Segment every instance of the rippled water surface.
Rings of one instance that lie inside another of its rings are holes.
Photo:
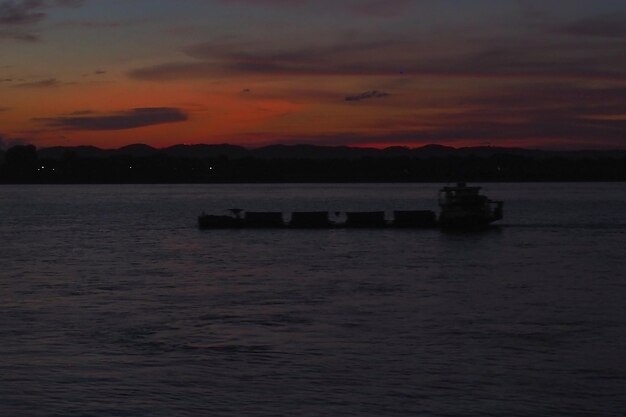
[[[482,416],[622,416],[626,410],[626,184],[489,184],[485,190],[491,197],[506,200],[504,226],[479,234],[448,234],[433,230],[274,230],[198,231],[195,219],[200,212],[235,207],[257,210],[356,210],[435,209],[438,184],[386,185],[1,186],[0,196],[0,415],[5,416]]]

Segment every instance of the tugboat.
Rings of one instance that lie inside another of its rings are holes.
[[[461,228],[478,229],[487,227],[490,223],[503,219],[503,201],[491,201],[485,196],[480,194],[481,187],[468,187],[463,181],[454,186],[448,186],[441,189],[439,193],[439,205],[441,209],[438,223],[441,228]]]

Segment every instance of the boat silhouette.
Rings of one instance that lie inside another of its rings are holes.
[[[302,212],[291,213],[290,220],[286,221],[282,212],[264,212],[246,211],[242,209],[231,209],[225,214],[210,214],[202,213],[198,218],[199,229],[273,228],[316,229],[341,228],[417,228],[468,229],[483,228],[503,218],[503,202],[491,200],[480,193],[481,187],[469,187],[461,181],[454,186],[443,187],[439,192],[439,200],[440,212],[438,217],[434,211],[426,210],[395,210],[391,220],[386,219],[386,211],[374,211],[366,212],[352,211],[343,213],[335,212],[334,220],[331,219],[328,211]]]
[[[440,212],[438,220],[439,226],[443,228],[483,228],[494,222],[503,218],[503,202],[491,200],[485,196],[480,194],[481,187],[468,187],[463,181],[453,186],[447,186],[442,188],[439,193],[439,200]]]

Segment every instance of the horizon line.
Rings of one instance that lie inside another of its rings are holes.
[[[90,144],[68,145],[39,146],[31,143],[15,143],[4,147],[0,147],[0,151],[5,152],[14,147],[19,146],[33,146],[38,150],[56,149],[89,148],[105,151],[117,151],[132,147],[143,147],[158,151],[166,150],[177,147],[195,147],[199,146],[208,147],[212,147],[227,146],[251,151],[268,148],[277,147],[293,148],[300,147],[308,147],[334,149],[348,149],[361,150],[384,151],[394,149],[399,149],[411,151],[429,148],[436,148],[448,150],[486,149],[503,150],[531,151],[542,152],[607,152],[616,151],[621,152],[626,151],[626,148],[614,147],[586,148],[566,149],[568,148],[548,148],[532,147],[510,146],[500,146],[491,144],[462,146],[446,145],[434,143],[430,143],[419,146],[397,145],[383,146],[385,147],[362,145],[330,145],[310,143],[282,143],[264,144],[257,146],[244,145],[224,142],[220,143],[177,143],[160,147],[140,142],[136,142],[116,147],[102,147]]]

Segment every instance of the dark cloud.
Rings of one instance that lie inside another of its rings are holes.
[[[570,148],[623,148],[626,144],[626,121],[613,120],[603,121],[596,120],[574,123],[570,120],[553,119],[540,124],[518,123],[506,123],[495,121],[490,121],[455,124],[434,128],[388,131],[377,134],[346,134],[342,133],[311,136],[300,136],[295,140],[288,137],[273,138],[271,142],[290,143],[314,143],[322,145],[372,145],[377,146],[381,144],[394,145],[412,145],[437,143],[446,144],[460,144],[477,146],[488,142],[502,144],[520,144],[524,146]]]
[[[526,84],[510,87],[505,90],[494,92],[485,92],[463,99],[459,104],[465,107],[480,109],[486,109],[490,108],[500,112],[508,111],[518,115],[531,113],[544,114],[551,111],[567,112],[575,117],[586,116],[618,116],[626,114],[626,85],[621,84],[598,86],[587,86],[564,82],[560,83],[544,83]]]
[[[65,84],[54,78],[49,78],[51,79],[47,79],[30,82],[21,83],[16,85],[16,87],[23,88],[48,88],[57,87]]]
[[[405,133],[404,138],[409,141],[445,142],[454,141],[509,141],[514,140],[522,142],[543,141],[558,142],[564,144],[585,142],[591,144],[597,144],[610,143],[616,146],[626,146],[625,136],[626,132],[626,121],[612,120],[578,120],[566,118],[547,118],[542,120],[535,120],[524,122],[504,122],[495,120],[490,121],[459,123],[438,129],[429,129]]]
[[[66,7],[71,7],[76,8],[82,6],[85,2],[87,0],[55,0],[54,3],[59,6]]]
[[[384,50],[387,55],[394,53],[399,56],[406,52],[398,50],[407,44],[404,42],[378,40],[344,43],[328,46],[306,46],[296,49],[276,49],[271,45],[251,43],[204,43],[187,48],[185,52],[197,61],[169,63],[136,69],[128,74],[135,79],[161,80],[170,80],[188,78],[209,78],[218,75],[263,74],[299,75],[374,74],[392,74],[399,73],[403,67],[395,57],[387,56],[387,60],[378,59]]]
[[[5,0],[0,2],[0,26],[7,26],[30,25],[41,21],[47,17],[47,9],[54,6],[65,7],[80,7],[84,2],[84,0],[56,0],[51,2],[42,0]]]
[[[407,10],[411,5],[415,3],[414,0],[360,0],[351,5],[350,9],[357,13],[373,17],[391,17],[396,16]]]
[[[536,84],[521,84],[497,91],[479,93],[461,100],[459,104],[463,110],[435,116],[427,122],[429,127],[425,129],[419,128],[427,123],[421,119],[414,119],[414,131],[405,137],[417,140],[438,141],[477,141],[482,140],[505,141],[509,140],[526,141],[544,140],[563,143],[585,143],[590,146],[601,145],[626,146],[626,121],[623,117],[626,113],[626,86],[621,85],[605,86],[585,86],[569,83],[540,83]],[[390,123],[387,128],[393,129],[394,125]]]
[[[88,19],[84,20],[66,21],[58,24],[59,26],[68,27],[72,27],[92,29],[110,29],[119,28],[125,26],[132,26],[137,24],[141,22],[141,20],[109,21],[104,21],[98,20]]]
[[[32,31],[32,27],[46,18],[50,8],[59,7],[80,7],[84,2],[84,0],[55,0],[51,1],[39,0],[4,0],[0,2],[0,39],[6,39],[30,42],[39,40],[39,36]]]
[[[364,41],[344,42],[328,45],[304,45],[298,48],[284,49],[278,49],[272,45],[254,42],[246,43],[203,43],[186,48],[184,52],[191,57],[203,61],[213,61],[218,60],[223,66],[225,70],[238,71],[270,71],[299,72],[303,73],[316,72],[331,72],[337,70],[323,68],[342,66],[344,61],[353,60],[363,60],[369,62],[376,61],[375,57],[382,51],[399,53],[398,48],[407,46],[407,42],[394,40],[362,40]],[[333,60],[319,63],[318,59]]]
[[[382,98],[390,96],[390,94],[382,91],[372,90],[371,91],[367,91],[359,94],[351,95],[345,97],[345,101],[360,101],[370,99],[378,98]]]
[[[24,42],[35,42],[40,39],[38,35],[33,33],[24,32],[17,30],[0,30],[0,40],[12,40]]]
[[[626,39],[626,12],[621,12],[588,18],[580,20],[569,25],[564,28],[564,32],[570,34],[582,36],[587,36],[611,38],[617,38]]]
[[[83,77],[91,77],[93,76],[98,77],[107,74],[107,71],[101,70],[95,70],[95,71],[83,74]]]
[[[167,108],[139,108],[117,112],[112,114],[92,115],[88,113],[84,115],[74,115],[52,118],[36,119],[37,122],[41,123],[50,128],[65,130],[90,131],[123,130],[132,129],[162,124],[181,122],[188,120],[188,115],[180,109],[176,108]]]
[[[42,20],[46,17],[46,13],[44,11],[46,4],[43,0],[24,0],[20,1],[12,0],[6,0],[1,2],[0,3],[0,25],[6,25],[10,26],[19,25],[24,25],[36,23]]]
[[[312,0],[217,0],[218,2],[229,5],[238,4],[242,4],[262,7],[271,6],[290,6],[290,7],[303,5],[308,3]]]
[[[626,121],[623,117],[626,113],[626,86],[582,86],[574,84],[541,84],[522,85],[499,92],[483,93],[467,99],[462,102],[463,111],[440,118],[436,121],[439,138],[458,136],[468,138],[472,136],[495,140],[513,139],[522,141],[541,140],[564,143],[584,143],[588,146],[626,146]]]
[[[169,80],[193,78],[212,78],[217,76],[264,75],[296,76],[301,75],[360,75],[371,76],[404,74],[411,75],[535,78],[583,78],[605,80],[626,80],[626,56],[623,43],[617,42],[576,41],[556,39],[528,40],[489,39],[465,48],[436,48],[416,41],[387,39],[383,40],[340,43],[330,46],[303,46],[299,48],[276,50],[272,45],[249,43],[208,43],[192,46],[184,51],[196,61],[168,63],[136,69],[130,72],[130,76],[137,79],[156,80]]]
[[[139,68],[129,72],[129,76],[134,79],[168,81],[183,79],[193,79],[214,77],[220,68],[213,63],[205,62],[192,62],[188,63],[169,63]]]
[[[228,5],[240,5],[242,4],[259,7],[287,7],[291,8],[298,7],[307,6],[319,8],[324,8],[321,10],[341,10],[372,17],[391,17],[396,16],[413,4],[415,4],[415,0],[345,0],[340,2],[333,0],[217,0],[218,2]]]

